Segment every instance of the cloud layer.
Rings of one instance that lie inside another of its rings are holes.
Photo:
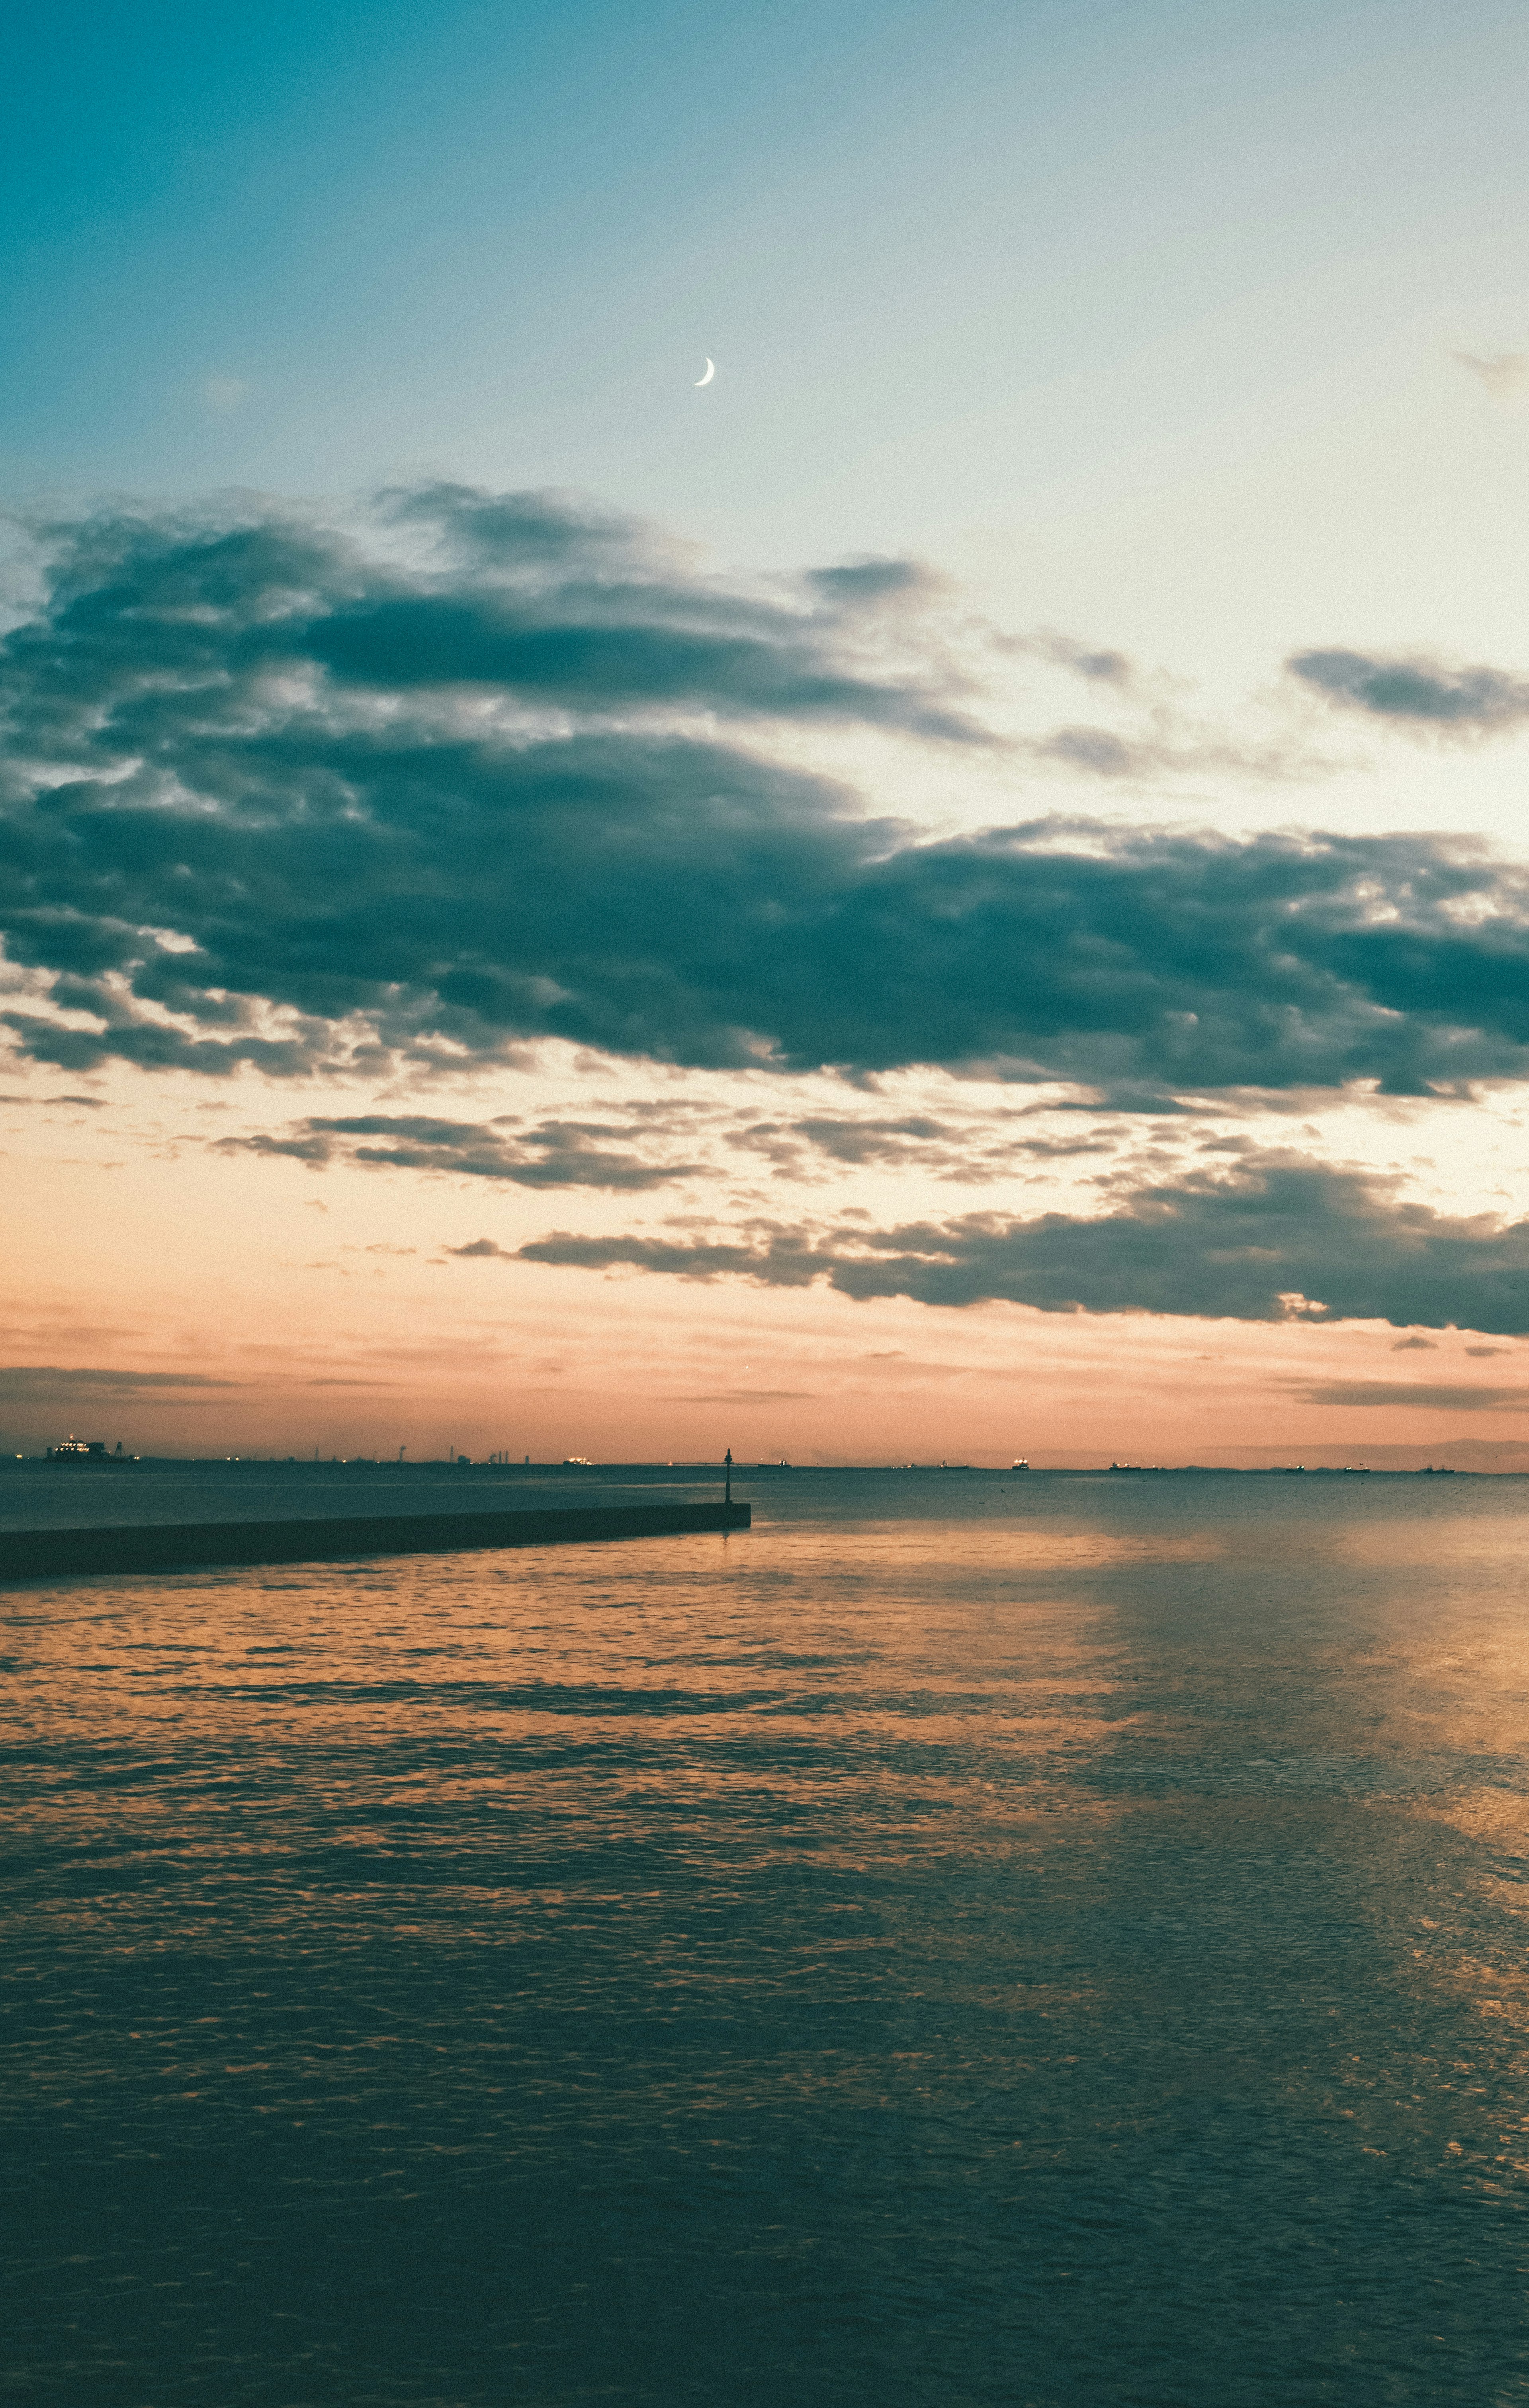
[[[591,1268],[634,1268],[699,1280],[738,1276],[766,1286],[804,1287],[819,1281],[850,1297],[902,1297],[949,1308],[1003,1299],[1050,1312],[1135,1312],[1253,1321],[1376,1320],[1401,1326],[1460,1326],[1500,1335],[1529,1334],[1529,1223],[1451,1217],[1400,1198],[1393,1180],[1278,1153],[1247,1156],[1226,1174],[1198,1173],[1141,1187],[1098,1217],[1050,1212],[1025,1221],[985,1212],[878,1230],[848,1219],[825,1230],[759,1221],[721,1240],[690,1234],[589,1238],[558,1234],[520,1247],[518,1260]]]
[[[194,1401],[202,1392],[222,1391],[235,1383],[191,1372],[160,1372],[125,1368],[68,1367],[47,1365],[0,1366],[0,1403],[7,1407],[68,1404],[146,1402],[160,1393],[178,1401]]]
[[[891,1116],[822,1112],[776,1119],[693,1099],[609,1103],[596,1119],[548,1118],[533,1123],[513,1112],[477,1122],[383,1111],[342,1116],[307,1116],[280,1127],[210,1140],[210,1153],[291,1159],[318,1169],[341,1162],[369,1168],[407,1168],[525,1186],[639,1192],[707,1176],[722,1181],[755,1177],[763,1165],[774,1178],[816,1183],[855,1169],[915,1170],[959,1184],[988,1183],[1034,1167],[1108,1154],[1130,1123],[1031,1106]],[[1032,1125],[1061,1117],[1063,1129]]]
[[[1522,1411],[1529,1401],[1529,1388],[1455,1383],[1411,1383],[1353,1380],[1338,1380],[1314,1383],[1302,1389],[1303,1399],[1313,1403],[1360,1409],[1408,1408],[1428,1410],[1487,1412]]]
[[[397,495],[364,542],[291,515],[226,525],[124,515],[49,529],[50,599],[0,646],[0,856],[11,1030],[33,1055],[77,1071],[113,1058],[220,1073],[249,1060],[274,1073],[492,1057],[538,1037],[690,1066],[884,1070],[921,1063],[1087,1082],[1122,1094],[1376,1082],[1403,1095],[1529,1070],[1529,895],[1520,873],[1447,839],[1263,837],[1250,842],[1036,820],[939,844],[864,814],[856,796],[795,765],[803,732],[832,724],[946,748],[955,765],[985,743],[965,675],[920,627],[929,582],[908,563],[850,563],[764,598],[704,579],[635,527],[534,496],[498,498],[449,489]],[[1305,654],[1300,673],[1371,710],[1404,708],[1342,654]],[[1509,707],[1472,670],[1434,714],[1459,725]],[[1115,676],[1114,658],[1054,639],[1092,675]]]

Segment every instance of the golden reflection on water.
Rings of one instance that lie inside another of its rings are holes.
[[[294,2157],[248,2214],[278,2227],[306,2186],[403,2296],[429,2235],[376,2220],[395,2178],[448,2222],[464,2183],[493,2252],[476,2291],[450,2291],[474,2239],[453,2226],[436,2281],[468,2324],[506,2265],[561,2349],[546,2385],[515,2387],[450,2364],[416,2399],[662,2397],[676,2323],[717,2324],[719,2356],[687,2399],[733,2398],[720,2371],[761,2299],[800,2301],[809,2263],[853,2349],[823,2360],[822,2401],[1135,2400],[1284,2408],[1290,2365],[1325,2369],[1309,2398],[1370,2403],[1352,2374],[1384,2333],[1390,2402],[1511,2396],[1479,2343],[1519,2313],[1516,2245],[1492,2215],[1523,2202],[1529,2105],[1522,1941],[1529,1752],[1522,1513],[1505,1487],[1444,1514],[1408,1491],[1347,1498],[1231,1484],[1220,1490],[1099,1488],[980,1519],[759,1519],[749,1534],[14,1590],[2,1597],[11,1854],[7,1963],[43,1966],[56,2011],[35,2055],[41,2152],[175,2154],[186,2137],[279,2128]],[[645,2391],[598,2338],[627,2266],[668,2301],[700,2268]],[[184,2280],[148,2223],[140,2234],[145,2285]],[[1438,2335],[1478,2355],[1459,2389],[1429,2355]],[[334,2321],[333,2282],[298,2336],[310,2358]],[[1013,2367],[1073,2367],[1069,2388],[1025,2390]],[[1256,2351],[1235,2301],[1275,2318]],[[301,2369],[258,2397],[310,2397]],[[374,2369],[365,2396],[405,2401]]]
[[[265,1885],[239,1907],[279,1918],[306,1911],[301,1894],[281,1891],[281,1869],[310,1848],[378,1852],[399,1817],[413,1818],[412,1851],[454,1850],[464,1827],[529,1829],[557,1857],[609,1830],[639,1841],[645,1828],[714,1852],[722,1816],[735,1865],[905,1863],[960,1853],[998,1856],[1058,1816],[1092,1826],[1119,1810],[1067,1777],[1143,1718],[1116,1700],[1109,1611],[1085,1586],[1099,1568],[1195,1561],[1207,1549],[1193,1537],[898,1523],[841,1530],[773,1525],[736,1537],[198,1575],[46,1589],[7,1602],[36,1743],[117,1761],[122,1775],[105,1787],[44,1783],[22,1810],[31,1824],[80,1849],[106,1846],[115,1870],[162,1851]],[[135,1916],[132,1894],[70,1900],[74,1917]]]

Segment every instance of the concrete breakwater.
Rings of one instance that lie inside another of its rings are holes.
[[[361,1556],[448,1552],[735,1530],[751,1526],[749,1503],[668,1503],[595,1508],[369,1516],[256,1523],[215,1523],[0,1531],[0,1581],[325,1561]]]

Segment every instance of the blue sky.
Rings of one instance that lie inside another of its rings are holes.
[[[1057,487],[1129,485],[1145,454],[1207,466],[1258,443],[1269,412],[1324,415],[1335,371],[1353,396],[1394,380],[1396,340],[1506,341],[1524,322],[1522,13],[1506,5],[1149,5],[667,7],[342,5],[296,7],[52,7],[9,32],[0,216],[8,362],[0,408],[0,459],[11,491],[256,484],[286,491],[347,490],[425,466],[493,482],[586,485],[759,557],[831,546],[937,545]],[[704,406],[692,394],[707,353],[720,365]]]

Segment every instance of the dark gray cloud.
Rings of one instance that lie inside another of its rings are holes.
[[[1488,1411],[1522,1410],[1529,1402],[1529,1388],[1465,1383],[1336,1380],[1303,1386],[1299,1392],[1306,1402],[1356,1408],[1390,1408],[1409,1406],[1433,1411]]]
[[[544,499],[436,490],[389,498],[425,567],[292,516],[222,524],[141,514],[52,527],[50,601],[0,644],[0,932],[24,993],[2,1015],[24,1049],[76,1074],[109,1058],[222,1074],[248,1061],[276,1075],[500,1055],[543,1037],[688,1066],[834,1067],[858,1078],[918,1063],[1078,1082],[1152,1103],[1174,1092],[1376,1082],[1405,1095],[1529,1072],[1529,888],[1522,874],[1451,838],[1192,836],[1040,819],[936,844],[862,812],[853,795],[776,757],[778,733],[834,720],[968,748],[979,740],[959,677],[916,659],[929,581],[907,563],[850,563],[763,600],[696,576],[636,527]]]
[[[67,1367],[49,1365],[0,1366],[0,1403],[14,1405],[69,1402],[108,1404],[116,1400],[150,1400],[156,1392],[170,1392],[179,1400],[193,1399],[196,1392],[224,1390],[238,1384],[188,1372],[152,1372],[125,1368]]]
[[[984,1174],[973,1162],[969,1125],[918,1114],[891,1117],[817,1114],[788,1122],[742,1122],[730,1130],[727,1142],[733,1150],[762,1154],[778,1168],[800,1168],[816,1157],[849,1168],[937,1168],[958,1163],[979,1177]]]
[[[1025,1221],[986,1212],[879,1230],[848,1219],[825,1229],[754,1222],[731,1238],[700,1240],[689,1234],[591,1239],[559,1233],[521,1247],[521,1260],[593,1268],[629,1266],[694,1280],[738,1277],[775,1287],[824,1283],[851,1297],[907,1296],[927,1304],[960,1307],[1000,1298],[1051,1312],[1138,1312],[1250,1321],[1367,1319],[1407,1327],[1457,1326],[1503,1336],[1529,1333],[1529,1223],[1446,1216],[1400,1197],[1395,1180],[1274,1153],[1246,1156],[1224,1174],[1194,1173],[1139,1187],[1112,1211],[1095,1217],[1050,1212]]]
[[[547,624],[541,596],[529,601],[434,595],[369,601],[304,627],[294,638],[304,658],[317,661],[346,683],[406,692],[424,685],[495,686],[531,703],[550,702],[601,714],[656,705],[679,705],[731,714],[758,714],[807,722],[820,718],[855,721],[967,742],[983,740],[971,722],[921,691],[832,671],[821,625],[795,631],[780,617],[768,628],[720,629],[685,624],[680,596],[647,590],[602,595],[603,619],[586,605],[581,622]]]
[[[321,1168],[338,1158],[368,1167],[421,1169],[504,1182],[532,1187],[643,1192],[695,1174],[702,1166],[691,1161],[652,1162],[611,1150],[604,1140],[646,1137],[646,1127],[547,1119],[534,1127],[513,1128],[501,1123],[463,1123],[422,1115],[373,1114],[342,1117],[307,1117],[279,1138],[267,1132],[212,1140],[208,1151],[290,1158]]]
[[[923,1114],[889,1119],[859,1119],[822,1115],[806,1117],[791,1125],[794,1132],[834,1159],[851,1165],[889,1162],[899,1165],[915,1160],[931,1142],[938,1142],[954,1134],[947,1124]]]
[[[1486,666],[1451,668],[1426,658],[1379,658],[1349,650],[1314,650],[1293,656],[1285,665],[1293,673],[1332,701],[1379,717],[1436,732],[1483,733],[1515,724],[1529,717],[1529,682]]]

